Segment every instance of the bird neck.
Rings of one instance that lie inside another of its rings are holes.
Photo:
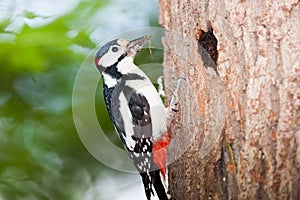
[[[105,73],[102,74],[104,80],[104,84],[109,88],[113,88],[114,87],[118,84],[118,78],[114,77],[109,74]]]
[[[109,88],[116,86],[120,81],[122,77],[128,75],[132,73],[136,73],[137,69],[139,70],[139,69],[133,62],[133,58],[131,57],[123,56],[122,58],[118,59],[118,62],[108,67],[104,70],[102,74],[104,81],[104,82],[107,86]]]

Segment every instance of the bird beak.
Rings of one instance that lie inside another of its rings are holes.
[[[127,55],[133,57],[140,51],[145,43],[151,40],[151,35],[145,35],[145,36],[135,39],[131,41],[130,40],[127,46]]]

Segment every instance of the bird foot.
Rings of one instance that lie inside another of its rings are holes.
[[[183,80],[187,80],[183,77],[179,77],[176,81],[172,92],[171,100],[169,105],[169,109],[175,112],[178,112],[179,111],[178,104],[179,103],[178,92],[180,84],[180,82]]]

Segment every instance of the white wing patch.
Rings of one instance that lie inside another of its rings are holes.
[[[119,98],[120,106],[120,112],[124,123],[124,127],[126,135],[126,137],[124,134],[124,139],[126,143],[126,145],[129,149],[129,150],[133,151],[135,144],[135,142],[131,136],[135,134],[134,133],[132,123],[132,116],[130,110],[128,106],[128,102],[123,92],[122,91]]]

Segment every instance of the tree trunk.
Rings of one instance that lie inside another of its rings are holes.
[[[300,0],[271,1],[257,0],[240,1],[218,0],[192,0],[188,1],[174,0],[159,0],[160,11],[159,22],[166,30],[166,35],[164,39],[164,73],[167,97],[171,96],[173,86],[176,78],[181,77],[187,78],[182,83],[179,89],[179,111],[174,118],[170,129],[173,138],[168,150],[169,170],[169,188],[173,200],[192,199],[300,199],[300,13]],[[207,55],[203,49],[207,51],[211,59]]]

